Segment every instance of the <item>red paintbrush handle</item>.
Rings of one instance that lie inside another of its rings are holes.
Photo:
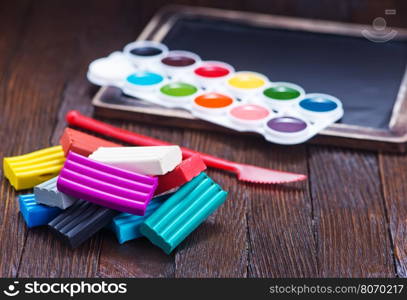
[[[72,110],[67,113],[66,118],[69,125],[75,126],[117,139],[134,145],[145,146],[156,146],[171,145],[170,143],[149,137],[116,127],[83,115],[78,111]],[[222,159],[206,154],[195,151],[187,148],[181,147],[184,159],[198,153],[202,158],[207,166],[234,172],[236,171],[235,166],[236,163]]]

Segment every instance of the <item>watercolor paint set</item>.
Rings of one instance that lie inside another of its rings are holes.
[[[265,75],[251,71],[237,71],[228,63],[216,61],[203,61],[198,54],[179,50],[171,51],[163,44],[151,41],[138,41],[125,46],[123,52],[115,52],[108,56],[91,62],[87,76],[92,83],[100,85],[112,85],[121,88],[124,94],[169,108],[180,108],[188,111],[195,117],[239,132],[253,132],[263,135],[268,141],[280,144],[298,144],[306,141],[331,124],[339,120],[344,115],[341,101],[333,96],[321,93],[306,93],[302,87],[293,83],[270,81]]]

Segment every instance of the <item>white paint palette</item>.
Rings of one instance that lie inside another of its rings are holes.
[[[198,118],[241,132],[257,132],[271,142],[288,145],[301,143],[306,141],[331,124],[339,120],[344,115],[341,101],[333,96],[320,93],[306,93],[303,88],[293,83],[285,82],[272,82],[262,74],[251,71],[237,71],[228,63],[216,61],[202,61],[197,54],[187,51],[171,51],[163,44],[150,41],[139,41],[127,45],[122,52],[115,52],[107,57],[95,60],[89,66],[87,77],[93,83],[99,85],[111,85],[120,87],[125,94],[170,108],[181,108],[189,111]]]

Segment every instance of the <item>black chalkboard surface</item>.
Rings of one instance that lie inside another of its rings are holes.
[[[342,120],[326,128],[308,142],[312,143],[332,145],[364,149],[400,152],[407,152],[407,78],[406,74],[407,58],[407,30],[398,28],[389,29],[397,32],[397,37],[384,43],[374,42],[366,38],[364,33],[375,31],[368,25],[342,23],[286,17],[245,12],[183,6],[165,7],[155,15],[138,38],[142,40],[153,40],[165,43],[172,50],[187,50],[198,53],[202,59],[224,61],[234,66],[237,71],[255,71],[267,75],[271,81],[286,81],[301,85],[307,93],[327,93],[337,97],[343,102],[345,114]],[[105,117],[127,119],[167,126],[174,126],[210,130],[225,131],[225,128],[197,119],[185,110],[164,108],[123,94],[119,88],[111,87],[102,87],[93,100],[96,114]]]
[[[261,27],[223,20],[198,17],[184,17],[177,20],[166,35],[163,41],[171,49],[181,49],[196,52],[205,60],[218,60],[228,62],[238,70],[256,71],[266,75],[273,81],[289,81],[300,85],[308,92],[318,92],[331,94],[343,101],[345,113],[341,123],[384,129],[388,127],[393,108],[407,64],[407,42],[393,40],[382,44],[358,37]]]

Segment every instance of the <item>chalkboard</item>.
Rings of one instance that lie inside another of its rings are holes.
[[[331,94],[341,99],[344,105],[345,114],[341,121],[342,123],[382,129],[387,129],[393,108],[407,64],[407,42],[393,40],[385,43],[372,42],[362,37],[358,37],[253,26],[237,22],[208,18],[183,16],[176,21],[166,35],[163,41],[171,49],[189,50],[197,53],[204,59],[227,61],[238,70],[250,70],[265,74],[273,81],[289,81],[300,85],[308,92],[319,92]]]
[[[345,113],[341,121],[326,128],[308,142],[313,143],[349,147],[362,149],[401,152],[407,152],[407,79],[405,75],[407,62],[407,30],[399,28],[387,29],[397,31],[397,37],[384,43],[373,42],[365,38],[365,33],[377,33],[369,24],[363,25],[304,19],[245,12],[183,6],[175,6],[162,9],[154,16],[139,37],[140,40],[153,40],[165,43],[172,50],[187,50],[198,53],[204,60],[217,60],[224,61],[234,66],[237,71],[255,71],[267,75],[271,81],[287,81],[301,85],[309,93],[329,93],[343,101]],[[224,132],[225,128],[195,118],[186,110],[166,108],[124,95],[119,88],[103,86],[95,96],[92,103],[95,107],[95,113],[103,117],[127,119],[159,125],[199,129]],[[228,134],[237,133],[230,130]]]

